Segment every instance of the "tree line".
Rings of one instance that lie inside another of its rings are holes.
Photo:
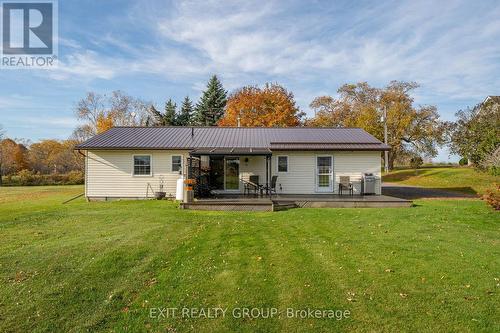
[[[78,184],[83,183],[83,158],[74,151],[74,146],[79,142],[73,139],[63,140],[44,140],[34,143],[25,140],[19,139],[4,138],[5,133],[0,131],[0,175],[6,177],[0,177],[0,186],[4,184],[23,185],[48,184]]]
[[[80,119],[89,121],[94,131],[90,131],[90,136],[114,126],[124,125],[163,126],[243,126],[266,127],[306,126],[323,127],[360,127],[384,142],[384,125],[387,125],[388,143],[392,148],[389,154],[388,164],[390,169],[396,165],[417,165],[422,163],[422,158],[436,157],[439,146],[449,145],[451,152],[466,158],[479,168],[497,171],[499,155],[499,103],[488,105],[479,104],[464,111],[457,112],[457,122],[442,121],[435,105],[415,105],[412,95],[419,86],[416,82],[393,81],[384,87],[374,87],[365,82],[342,85],[337,91],[337,96],[319,96],[313,99],[309,106],[315,116],[307,118],[296,104],[293,93],[277,83],[266,83],[263,87],[253,86],[244,86],[228,94],[218,77],[214,75],[209,80],[198,102],[194,104],[189,96],[185,97],[179,109],[173,99],[168,99],[162,112],[152,104],[143,102],[127,96],[120,92],[114,92],[109,100],[96,110],[93,101],[95,94],[91,93],[78,104],[77,113]],[[96,124],[92,125],[93,119],[97,119]],[[106,100],[104,96],[98,98]]]
[[[442,121],[436,107],[431,105],[415,105],[412,95],[418,84],[414,82],[393,81],[384,87],[374,87],[365,82],[341,85],[336,96],[319,96],[313,99],[309,106],[315,115],[308,118],[296,104],[293,93],[277,83],[267,83],[263,86],[245,86],[228,93],[217,76],[213,74],[196,104],[186,95],[179,107],[171,98],[166,101],[162,110],[152,103],[131,96],[121,91],[115,91],[108,95],[90,92],[75,104],[75,114],[81,122],[68,140],[45,140],[35,143],[3,137],[5,133],[0,130],[0,175],[12,176],[26,169],[36,175],[64,174],[74,171],[82,172],[83,158],[72,150],[75,145],[114,126],[227,126],[280,127],[298,126],[331,127],[357,127],[362,128],[384,142],[384,123],[388,131],[388,144],[392,146],[388,162],[391,169],[396,165],[416,165],[421,163],[423,157],[436,157],[438,146],[449,145],[451,152],[460,155],[477,167],[498,174],[500,155],[500,101],[493,100],[457,112],[455,122]]]

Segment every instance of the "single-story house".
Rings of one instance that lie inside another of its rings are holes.
[[[336,194],[339,190],[338,184],[341,176],[349,176],[355,194],[361,194],[363,177],[365,173],[373,174],[377,179],[374,194],[381,194],[381,152],[391,148],[360,128],[317,128],[305,127],[281,128],[213,127],[115,127],[80,144],[76,147],[85,157],[85,196],[90,200],[103,200],[117,198],[141,198],[152,197],[154,192],[162,189],[168,196],[175,197],[177,180],[181,177],[187,178],[194,167],[208,175],[211,189],[224,193],[243,193],[245,184],[252,176],[258,176],[258,183],[268,184],[273,176],[277,176],[276,187],[277,194]]]

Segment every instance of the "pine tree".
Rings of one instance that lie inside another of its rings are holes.
[[[224,115],[224,111],[227,99],[227,94],[217,76],[213,75],[210,79],[207,85],[207,89],[203,93],[196,107],[196,112],[195,119],[197,124],[207,126],[216,126],[219,119]]]
[[[175,126],[176,124],[176,112],[177,104],[170,99],[166,102],[165,107],[165,111],[163,117],[163,125],[166,126]]]
[[[193,112],[194,112],[192,103],[189,97],[187,96],[186,96],[182,104],[180,112],[177,119],[177,125],[180,126],[188,126],[192,124],[192,120]]]

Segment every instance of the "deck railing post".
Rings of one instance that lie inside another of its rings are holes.
[[[270,156],[266,155],[266,195],[270,194],[269,193],[269,157]]]
[[[188,177],[186,178],[191,179],[193,177],[192,162],[192,156],[190,155],[188,159]]]
[[[269,183],[271,187],[272,185],[272,158],[273,157],[269,156]],[[268,190],[268,195],[271,196],[272,194],[271,190]]]

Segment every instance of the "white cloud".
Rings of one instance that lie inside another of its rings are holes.
[[[18,94],[11,94],[13,95],[4,96],[0,96],[0,111],[3,109],[9,109],[29,106],[33,106],[34,104],[32,101],[32,97],[26,95]]]
[[[201,79],[212,73],[221,74],[229,89],[245,84],[260,83],[267,80],[294,82],[300,89],[294,92],[300,100],[314,89],[329,90],[332,95],[341,83],[365,80],[376,85],[382,85],[394,79],[418,81],[423,87],[419,93],[420,102],[434,104],[441,99],[455,100],[479,98],[500,88],[500,43],[495,43],[500,37],[500,6],[485,4],[481,6],[461,1],[438,2],[425,1],[373,3],[361,8],[337,8],[335,4],[322,5],[323,10],[298,4],[269,1],[258,5],[244,1],[239,2],[193,1],[178,2],[168,6],[147,1],[138,3],[132,11],[143,14],[131,15],[125,19],[157,35],[133,45],[111,33],[95,39],[95,46],[107,46],[117,53],[111,56],[93,51],[77,51],[61,61],[59,68],[50,75],[57,80],[77,78],[91,80],[95,78],[109,80],[126,75],[152,74],[173,80],[180,79],[189,80],[197,90]],[[68,40],[62,41],[75,49],[76,44]],[[300,82],[309,86],[300,88]]]
[[[27,124],[31,124],[27,126],[37,125],[35,126],[44,125],[53,127],[68,128],[73,128],[77,126],[79,121],[74,117],[21,117],[16,119],[21,122]]]
[[[112,79],[119,73],[123,71],[123,61],[118,58],[114,62],[112,59],[102,56],[95,52],[90,50],[83,52],[79,51],[68,56],[63,60],[59,60],[58,66],[48,72],[50,77],[56,80],[61,80],[72,79],[76,77],[83,77],[91,79]]]
[[[427,1],[384,4],[358,10],[352,23],[333,30],[329,27],[341,18],[320,13],[303,17],[284,12],[278,4],[268,3],[259,9],[251,8],[247,2],[225,8],[226,4],[184,2],[177,6],[170,16],[159,23],[158,28],[164,36],[195,50],[208,59],[209,68],[222,73],[260,73],[282,77],[306,76],[328,81],[332,75],[351,81],[365,80],[378,83],[385,83],[393,79],[417,80],[434,94],[445,95],[450,98],[479,97],[492,85],[498,87],[500,82],[498,58],[500,51],[500,44],[495,42],[500,36],[499,7],[491,8],[477,16],[469,16],[467,3],[457,1],[441,3]],[[316,35],[311,35],[308,31],[315,31]]]
[[[82,45],[73,39],[59,37],[58,42],[59,47],[66,47],[74,49],[81,49],[82,47]]]

